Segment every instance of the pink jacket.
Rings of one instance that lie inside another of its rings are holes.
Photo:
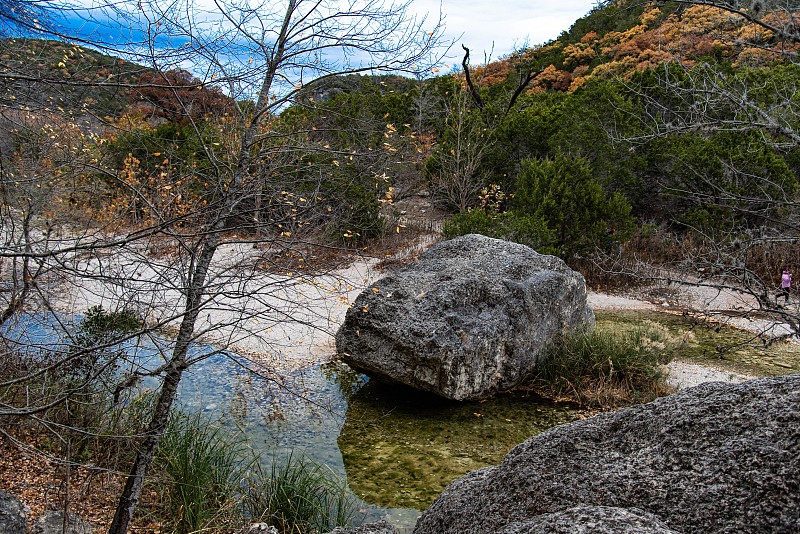
[[[788,272],[783,272],[782,275],[781,284],[781,288],[790,288],[791,286],[792,279],[792,275]]]

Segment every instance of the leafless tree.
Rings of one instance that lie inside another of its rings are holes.
[[[440,200],[460,211],[465,211],[470,207],[477,204],[480,192],[485,185],[486,177],[481,168],[482,159],[492,143],[492,132],[487,126],[481,114],[476,108],[472,97],[466,88],[456,86],[455,92],[445,104],[445,133],[433,155],[436,167],[432,181],[433,192]]]
[[[290,289],[302,279],[295,273],[265,276],[255,267],[253,242],[248,238],[231,238],[231,229],[244,236],[269,224],[274,230],[284,221],[299,220],[296,210],[304,199],[280,200],[287,153],[305,148],[297,145],[298,132],[276,131],[271,125],[276,115],[293,103],[298,92],[309,83],[344,74],[429,71],[441,38],[443,20],[412,17],[408,3],[393,4],[378,0],[342,3],[290,0],[279,4],[218,0],[210,4],[187,0],[169,3],[144,1],[128,5],[110,4],[81,12],[103,33],[115,24],[106,18],[111,10],[137,29],[138,41],[76,38],[160,73],[189,65],[203,86],[218,87],[233,103],[227,117],[219,121],[215,135],[205,135],[186,97],[186,83],[163,78],[149,83],[171,93],[203,145],[199,148],[208,164],[200,177],[210,192],[187,209],[172,209],[182,198],[173,189],[193,172],[174,177],[167,163],[155,186],[165,201],[154,202],[142,183],[139,162],[129,157],[122,166],[110,166],[101,153],[82,153],[70,166],[93,178],[83,183],[83,191],[102,183],[99,194],[125,190],[142,215],[139,227],[127,229],[116,220],[57,227],[34,242],[16,236],[47,221],[48,210],[18,210],[8,205],[3,256],[23,282],[18,295],[5,304],[10,314],[22,309],[19,298],[38,306],[76,304],[63,295],[83,295],[88,304],[101,303],[112,309],[131,309],[146,320],[147,332],[172,325],[177,330],[161,365],[155,370],[132,369],[117,387],[124,387],[143,374],[157,375],[162,382],[148,427],[140,443],[109,532],[127,532],[185,369],[209,354],[192,356],[188,348],[200,338],[212,336],[224,347],[255,337],[291,317],[310,326],[318,310],[306,302],[293,302]],[[269,241],[257,245],[278,257],[297,236],[292,231],[269,231]],[[0,415],[36,414],[70,397],[67,391],[36,406],[3,406]],[[57,285],[60,293],[31,300],[27,281],[43,280],[45,271],[49,282]],[[3,81],[20,88],[41,80],[18,69],[5,70]],[[20,170],[4,168],[4,182],[15,185],[17,198],[24,195],[17,184]],[[271,218],[264,220],[265,191],[273,192]],[[28,172],[30,188],[40,189],[43,173]],[[51,81],[67,88],[81,85],[70,79]],[[76,360],[82,351],[71,351],[59,363]],[[47,35],[60,38],[67,30],[53,29]],[[31,106],[17,102],[5,107],[20,110]],[[219,258],[220,248],[238,251]],[[114,123],[119,135],[124,135],[125,125]],[[119,90],[136,84],[119,80]],[[114,85],[113,72],[107,81],[99,86]],[[81,291],[67,292],[72,283]],[[102,369],[84,378],[95,379]]]

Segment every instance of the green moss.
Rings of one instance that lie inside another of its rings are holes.
[[[767,346],[764,339],[753,333],[689,314],[632,311],[624,312],[609,312],[604,311],[596,313],[598,329],[617,331],[621,329],[640,327],[645,324],[657,324],[668,329],[673,336],[679,338],[683,341],[676,350],[674,359],[708,365],[718,368],[756,376],[776,376],[800,372],[800,345],[787,342],[777,342]]]
[[[556,425],[575,419],[578,415],[577,411],[563,405],[557,405],[533,396],[520,394],[503,396],[485,402],[456,403],[408,388],[370,382],[350,399],[345,423],[338,440],[350,488],[367,503],[387,507],[426,509],[452,480],[472,470],[499,463],[509,450],[526,439]]]

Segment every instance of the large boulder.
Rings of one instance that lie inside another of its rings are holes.
[[[800,375],[753,380],[738,384],[706,383],[647,404],[553,428],[530,439],[510,451],[500,465],[471,472],[452,483],[420,518],[413,534],[482,533],[509,532],[511,526],[582,505],[641,509],[661,519],[669,528],[682,532],[800,532]]]
[[[401,383],[455,400],[473,400],[516,387],[530,376],[537,362],[553,341],[567,332],[593,326],[595,317],[587,304],[585,280],[557,257],[539,254],[526,246],[478,235],[468,235],[438,244],[422,254],[415,264],[382,278],[358,296],[336,336],[337,350],[344,361],[355,369],[382,380]]]

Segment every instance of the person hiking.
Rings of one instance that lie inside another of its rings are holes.
[[[788,305],[790,301],[790,292],[792,279],[792,275],[790,271],[787,267],[782,267],[781,272],[781,284],[779,293],[775,297],[777,306],[778,300],[781,297],[785,298],[784,305]]]

